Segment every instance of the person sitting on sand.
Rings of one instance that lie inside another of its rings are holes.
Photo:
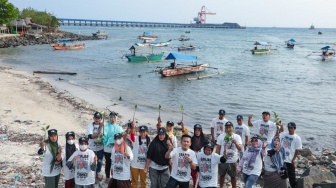
[[[62,156],[62,147],[58,141],[58,137],[57,130],[55,129],[50,129],[48,132],[48,139],[44,141],[41,143],[41,147],[38,152],[40,155],[44,153],[45,154],[43,162],[42,171],[42,175],[44,176],[45,182],[45,187],[50,188],[57,188],[60,177]]]
[[[74,143],[75,135],[76,134],[72,131],[68,132],[67,132],[65,136],[66,138],[66,144],[63,149],[62,152],[62,160],[65,184],[65,188],[72,188],[75,186],[74,173],[75,173],[74,169],[69,169],[66,165],[67,161],[75,151],[79,150],[79,149],[78,145]]]

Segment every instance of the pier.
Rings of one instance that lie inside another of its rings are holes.
[[[58,21],[59,19],[61,25],[84,26],[94,26],[115,27],[139,27],[166,28],[207,28],[228,29],[245,29],[247,28],[236,23],[232,23],[226,22],[222,24],[198,24],[192,23],[188,24],[178,23],[171,23],[149,22],[145,22],[129,21],[125,21],[103,20],[98,20],[80,19],[62,18],[58,18]]]

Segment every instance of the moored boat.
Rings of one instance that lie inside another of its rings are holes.
[[[64,45],[56,45],[52,47],[56,50],[76,50],[85,48],[85,44],[80,44],[70,45],[66,45],[62,44]]]
[[[177,40],[182,41],[189,41],[190,39],[191,38],[184,36],[186,35],[181,35],[181,37]]]
[[[144,32],[142,35],[138,36],[138,39],[145,39],[143,40],[155,39],[159,37],[154,35],[153,34],[152,36],[150,32]]]
[[[328,46],[325,46],[321,48],[322,52],[313,52],[305,57],[313,56],[317,56],[321,57],[322,62],[323,61],[327,61],[330,60],[334,58],[336,54],[336,49],[332,47]]]
[[[93,37],[96,37],[106,39],[108,38],[108,33],[106,32],[101,32],[99,29],[96,33],[92,33]]]
[[[271,50],[270,48],[271,46],[272,45],[267,42],[256,42],[255,43],[254,42],[255,48],[251,50],[252,54],[269,54]],[[260,45],[265,47],[261,49],[258,49],[259,44]]]
[[[291,40],[285,41],[285,43],[288,49],[289,48],[294,48],[294,47],[296,43],[297,42],[293,39],[289,39]]]
[[[144,47],[148,46],[157,47],[166,47],[170,44],[171,40],[167,40],[169,41],[162,42],[158,42],[144,43],[135,43],[136,46],[140,46]]]
[[[136,55],[135,51],[135,47],[133,46],[129,49],[131,52],[131,54],[126,54],[125,56],[128,60],[130,62],[139,62],[160,61],[162,60],[164,52],[155,54],[154,53],[146,54]]]
[[[194,51],[196,48],[196,46],[190,45],[188,46],[184,46],[178,47],[178,51]]]

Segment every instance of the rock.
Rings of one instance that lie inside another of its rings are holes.
[[[319,173],[315,175],[311,175],[301,178],[298,179],[297,183],[297,187],[302,187],[304,188],[309,187],[313,187],[313,184],[329,180],[329,181],[336,182],[336,178],[334,174],[330,172],[319,172]]]
[[[308,148],[303,148],[300,152],[301,156],[306,157],[312,155],[312,153],[310,149]]]
[[[307,159],[311,161],[315,161],[317,159],[314,155],[310,155],[306,157]]]

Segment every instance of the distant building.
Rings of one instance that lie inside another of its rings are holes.
[[[45,26],[34,23],[30,17],[28,17],[24,19],[19,19],[11,21],[11,23],[15,31],[17,31],[17,33],[21,34],[36,33],[36,34],[40,33],[44,30],[47,30],[47,27]]]

